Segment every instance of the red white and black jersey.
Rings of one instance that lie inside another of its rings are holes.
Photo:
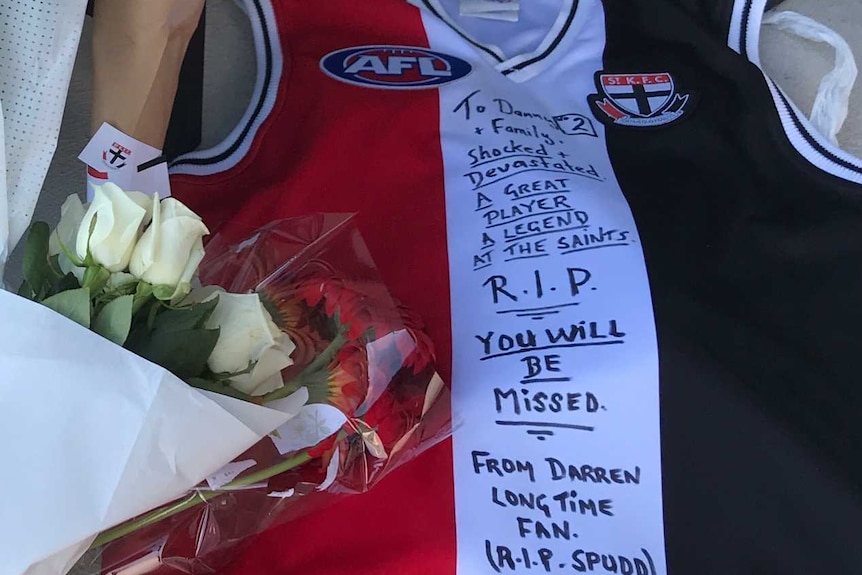
[[[239,127],[218,147],[181,157],[172,165],[172,192],[204,217],[211,229],[237,239],[272,219],[316,212],[354,212],[365,240],[393,294],[421,313],[437,346],[441,372],[453,388],[454,441],[438,445],[371,491],[260,536],[230,572],[236,575],[303,574],[655,573],[688,574],[857,572],[862,564],[862,458],[860,343],[862,280],[862,162],[822,139],[758,64],[758,32],[765,0],[532,0],[520,3],[518,23],[461,15],[458,0],[326,0],[243,0],[255,34],[260,70],[254,98]]]

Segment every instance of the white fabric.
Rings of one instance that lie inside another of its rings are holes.
[[[70,77],[82,29],[87,0],[0,0],[0,20],[3,24],[0,40],[0,99],[5,140],[3,148],[6,168],[5,189],[0,194],[6,196],[7,213],[0,207],[0,216],[4,221],[0,226],[0,272],[6,256],[14,247],[28,226],[56,146]]]
[[[815,128],[833,144],[837,144],[836,136],[847,117],[851,92],[857,77],[857,68],[852,51],[846,41],[837,33],[828,27],[808,17],[792,11],[770,11],[763,19],[763,25],[774,25],[783,30],[809,40],[828,44],[835,49],[835,63],[833,69],[823,77],[813,104],[810,119]]]
[[[634,221],[610,163],[603,125],[592,117],[586,99],[597,91],[595,75],[601,68],[606,39],[602,1],[578,0],[574,19],[565,27],[573,2],[554,0],[524,1],[521,23],[480,22],[460,15],[451,0],[436,5],[449,8],[449,19],[466,32],[483,27],[490,32],[481,39],[500,47],[522,30],[544,40],[538,54],[516,55],[499,64],[428,10],[422,12],[430,49],[471,63],[470,75],[438,88],[441,145],[444,171],[452,314],[452,404],[455,507],[458,575],[505,573],[568,573],[602,569],[581,561],[585,549],[621,557],[618,572],[666,574],[661,479],[658,356],[648,279]],[[617,475],[613,485],[565,475],[584,466]],[[601,505],[613,499],[613,512],[573,513],[571,505]],[[540,30],[526,16],[530,13],[554,14]],[[638,479],[622,480],[622,468]],[[517,66],[506,76],[499,71]]]
[[[518,22],[518,25],[506,26],[506,35],[500,35],[499,22],[485,20],[473,18],[460,18],[458,23],[468,35],[485,44],[494,44],[505,58],[515,55],[535,51],[542,42],[557,18],[565,3],[561,0],[550,2],[539,2],[527,0],[521,3],[505,4],[498,1],[487,2],[492,6],[496,5],[502,14],[508,7],[513,5],[515,10],[508,12],[515,15],[509,22]],[[460,11],[458,0],[440,0],[439,6],[448,14],[467,15],[465,0],[460,0]]]

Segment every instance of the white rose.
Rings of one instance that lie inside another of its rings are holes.
[[[202,239],[209,232],[200,217],[176,199],[167,198],[159,203],[156,195],[153,206],[152,220],[132,253],[130,264],[130,272],[136,277],[153,285],[162,285],[175,287],[174,296],[187,293],[198,266],[205,254]]]
[[[61,206],[61,216],[60,221],[49,237],[49,256],[57,255],[60,268],[64,274],[73,273],[81,282],[84,274],[84,268],[78,267],[77,262],[73,262],[70,257],[76,258],[76,246],[78,230],[86,212],[86,207],[77,195],[73,194],[68,197]]]
[[[148,215],[148,205],[152,201],[146,196],[138,192],[125,192],[117,186],[109,182],[100,186],[93,186],[94,198],[85,213],[77,233],[76,251],[79,258],[84,259],[89,251],[95,261],[112,272],[124,271],[128,266],[132,252],[139,238],[143,224]]]
[[[218,295],[219,301],[207,324],[209,329],[220,328],[219,338],[208,361],[209,369],[215,373],[236,373],[246,370],[251,363],[255,364],[251,372],[231,378],[231,386],[244,393],[256,396],[263,395],[283,386],[281,371],[294,363],[290,356],[296,347],[292,340],[277,327],[257,294],[234,294],[223,292],[214,292],[207,287],[200,291],[205,294],[203,300]]]

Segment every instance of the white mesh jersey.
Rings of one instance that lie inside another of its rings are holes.
[[[0,168],[5,172],[4,189],[0,189],[0,277],[5,258],[23,234],[28,226],[57,143],[70,78],[80,38],[87,0],[0,0],[0,105],[2,109],[2,131],[0,139],[4,152]]]

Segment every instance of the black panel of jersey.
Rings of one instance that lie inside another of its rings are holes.
[[[775,97],[761,69],[727,47],[734,8],[741,19],[739,51],[746,56],[746,26],[753,3],[686,0],[605,1],[607,34],[604,73],[669,72],[693,100],[685,119],[651,130],[609,125],[607,135],[610,157],[641,232],[654,300],[660,352],[663,460],[675,462],[663,469],[669,572],[678,575],[862,573],[862,332],[862,186],[824,171],[798,152],[783,125],[794,127],[794,116],[784,96]],[[862,174],[862,167],[824,148],[797,120],[796,133],[827,163],[851,175]]]

